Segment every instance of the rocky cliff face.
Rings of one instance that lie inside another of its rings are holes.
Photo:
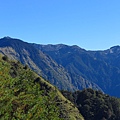
[[[16,59],[20,61],[22,64],[26,64],[27,65],[31,68],[37,73],[43,77],[48,80],[50,80],[51,83],[55,85],[60,89],[75,90],[76,88],[69,82],[71,78],[70,79],[69,75],[65,69],[60,65],[55,62],[52,58],[45,54],[41,51],[37,49],[30,44],[17,39],[7,38],[9,37],[0,39],[0,52],[5,55],[12,59]]]
[[[119,91],[120,87],[119,85],[120,83],[120,60],[120,46],[115,46],[110,48],[110,49],[102,51],[87,51],[77,46],[69,46],[60,44],[58,45],[35,45],[34,43],[34,46],[53,58],[58,64],[60,64],[67,70],[71,77],[73,81],[74,86],[78,86],[79,89],[81,89],[80,85],[79,87],[79,83],[86,88],[87,87],[91,87],[97,89],[98,87],[99,86],[104,92],[114,96],[116,96],[120,97]],[[96,84],[98,85],[96,88]],[[84,80],[82,81],[83,78],[85,81]],[[80,77],[82,78],[81,80]]]

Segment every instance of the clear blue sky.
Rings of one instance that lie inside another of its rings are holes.
[[[71,45],[77,45],[85,49],[90,50],[100,50],[107,49],[112,46],[116,45],[120,45],[120,0],[0,0],[0,37],[8,36],[21,39],[28,42],[32,43],[47,44],[57,44],[61,43]]]

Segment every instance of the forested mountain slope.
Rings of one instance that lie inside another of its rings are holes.
[[[85,89],[81,91],[77,91],[72,93],[67,91],[62,91],[63,95],[75,104],[76,104],[76,105],[81,112],[85,119],[86,120],[120,120],[120,99],[113,97],[110,96],[106,94],[104,94],[100,91],[96,91],[89,88],[90,89]]]

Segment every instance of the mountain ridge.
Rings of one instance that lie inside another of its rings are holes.
[[[48,79],[47,75],[48,77],[49,75],[49,81],[50,79],[52,84],[53,83],[57,84],[58,77],[62,79],[63,78],[65,80],[64,85],[62,82],[61,88],[63,85],[63,87],[70,85],[69,86],[68,90],[69,89],[74,89],[74,85],[73,88],[70,88],[70,86],[73,86],[68,84],[71,84],[67,82],[67,80],[69,77],[68,73],[65,71],[63,67],[59,65],[51,59],[52,58],[48,56],[43,53],[42,51],[38,50],[35,48],[30,44],[26,42],[22,42],[21,40],[15,39],[10,39],[2,38],[4,39],[0,39],[0,51],[1,53],[6,55],[10,57],[11,59],[15,59],[19,60],[22,64],[26,64],[36,72],[40,75],[44,77],[46,79]],[[51,78],[50,76],[51,74]],[[55,78],[52,78],[53,77]]]
[[[120,75],[120,66],[119,62],[120,58],[119,53],[119,46],[114,46],[109,49],[101,51],[90,51],[83,49],[76,45],[70,46],[62,44],[54,45],[48,44],[50,45],[43,45],[32,43],[26,43],[27,47],[22,47],[26,50],[23,51],[23,49],[21,50],[21,46],[18,47],[21,51],[17,51],[13,46],[12,48],[13,50],[7,53],[9,45],[3,46],[5,47],[3,48],[7,50],[3,50],[2,45],[0,39],[0,44],[1,44],[0,48],[0,52],[7,55],[15,56],[16,57],[18,55],[13,55],[14,52],[19,55],[21,55],[21,59],[19,56],[18,58],[23,64],[27,64],[28,65],[39,74],[45,78],[46,79],[50,80],[51,83],[55,85],[60,89],[68,90],[72,91],[81,89],[86,88],[92,88],[96,90],[100,90],[108,94],[115,96],[120,97],[120,95],[117,91],[120,89],[118,85],[119,85],[120,81],[119,79]],[[109,52],[112,50],[113,53]],[[12,37],[11,40],[13,40]]]
[[[92,81],[98,85],[104,92],[112,95],[119,96],[120,98],[120,95],[114,87],[115,86],[120,83],[119,80],[119,72],[120,66],[119,61],[120,59],[119,54],[120,50],[120,46],[114,46],[109,49],[101,51],[88,51],[84,49],[77,47],[74,49],[73,50],[73,46],[67,46],[71,49],[64,49],[65,46],[66,48],[66,44],[61,50],[61,48],[56,50],[56,49],[53,50],[54,47],[58,45],[51,45],[53,46],[52,51],[46,49],[44,45],[44,50],[42,46],[43,45],[37,45],[42,48],[41,50],[45,53],[51,56],[57,63],[62,64],[69,72],[71,65],[68,65],[69,62],[71,64],[72,61],[76,61],[72,64],[76,63],[76,65],[72,65],[75,66],[71,68],[71,69],[75,71],[76,69],[77,68],[78,68],[76,72],[77,73],[76,76],[79,74],[80,75],[82,75],[82,77]],[[67,58],[69,58],[70,62],[66,59]],[[113,90],[109,90],[111,89],[111,85]],[[115,81],[119,81],[117,82],[115,84]],[[57,54],[57,55],[54,54],[58,53]],[[74,71],[70,72],[73,73],[73,72]],[[119,88],[118,86],[117,90]],[[47,44],[46,47],[48,46]],[[112,49],[112,54],[111,52]],[[83,73],[86,72],[85,74]],[[73,68],[75,67],[75,69]],[[82,69],[83,67],[83,71]],[[80,72],[81,70],[81,74]],[[117,75],[117,79],[116,77]],[[100,79],[101,77],[101,81]],[[113,83],[114,85],[112,85]]]

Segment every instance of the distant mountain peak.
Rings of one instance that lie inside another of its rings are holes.
[[[114,46],[109,49],[110,53],[120,52],[120,46],[118,45],[116,46]]]
[[[120,46],[118,45],[114,46],[109,49],[120,49]]]
[[[6,37],[3,37],[3,39],[12,39],[12,38],[8,36],[4,36]]]

